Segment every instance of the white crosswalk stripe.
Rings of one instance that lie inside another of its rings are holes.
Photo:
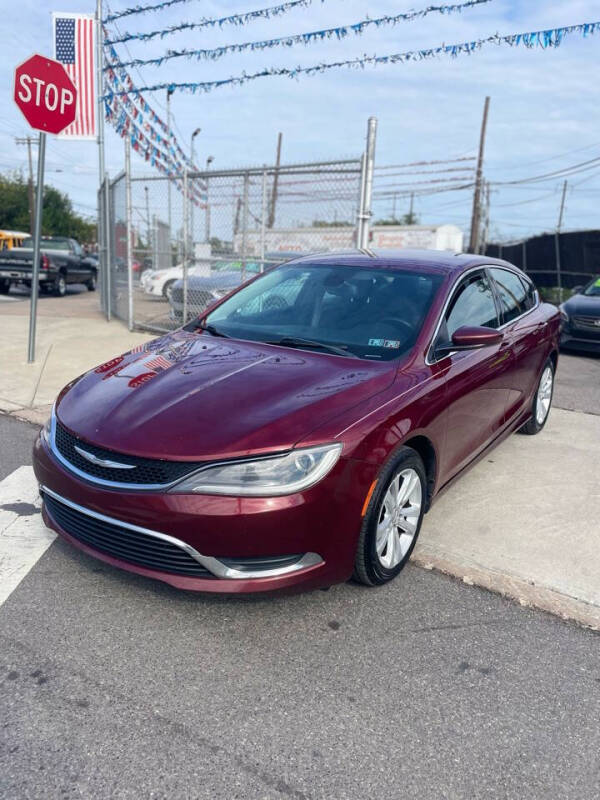
[[[41,502],[38,492],[38,486],[31,466],[21,466],[0,482],[0,605],[2,605],[56,538],[56,534],[45,527],[40,512]]]

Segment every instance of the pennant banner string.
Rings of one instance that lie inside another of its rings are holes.
[[[283,68],[267,68],[258,72],[249,74],[245,72],[240,75],[218,80],[194,82],[169,82],[152,84],[118,93],[122,94],[139,95],[140,91],[177,90],[194,93],[207,92],[225,86],[237,86],[261,78],[279,76],[294,78],[304,75],[312,75],[340,68],[362,68],[368,65],[391,64],[428,60],[442,55],[456,57],[461,54],[471,54],[490,44],[501,45],[505,44],[513,47],[524,46],[530,49],[558,47],[567,35],[577,33],[584,37],[594,34],[600,30],[600,21],[596,21],[544,30],[506,35],[496,34],[472,41],[429,48],[382,56],[365,56],[353,59],[318,64],[309,67]],[[116,93],[109,92],[107,96],[110,100]]]
[[[279,16],[297,7],[306,7],[312,4],[312,0],[288,0],[290,1],[273,6],[248,12],[231,15],[219,18],[203,18],[196,23],[192,23],[192,27],[221,27],[225,25],[243,25],[258,19],[268,19],[272,17]],[[102,22],[109,23],[130,15],[144,13],[148,11],[160,11],[169,7],[190,0],[165,0],[165,2],[151,5],[134,7],[108,15]],[[174,26],[163,31],[157,31],[146,34],[144,38],[153,38],[159,35],[167,35],[172,32],[188,29],[191,23],[184,23],[183,26]],[[141,38],[127,33],[111,42],[116,43],[127,41],[131,38]],[[327,0],[320,0],[321,4]]]
[[[296,44],[306,44],[335,36],[341,40],[350,33],[359,34],[368,26],[396,25],[400,22],[409,22],[415,19],[421,19],[432,13],[448,14],[492,2],[492,0],[463,0],[463,3],[448,3],[441,5],[430,5],[425,8],[392,15],[387,14],[376,19],[365,19],[350,25],[341,25],[331,28],[288,36],[283,36],[259,42],[247,42],[235,45],[228,45],[211,50],[170,51],[168,58],[174,58],[180,55],[198,55],[198,58],[219,58],[227,52],[240,52],[244,50],[263,50],[268,47],[289,46]],[[115,44],[135,40],[146,41],[157,36],[164,37],[182,31],[205,27],[209,22],[202,20],[198,22],[185,22],[160,30],[143,33],[127,33],[115,39],[108,39],[107,44]],[[152,59],[148,61],[132,61],[125,64],[160,64],[162,59]],[[219,19],[215,24],[223,22]]]
[[[160,67],[165,61],[182,57],[211,60],[216,60],[232,52],[254,51],[283,46],[291,47],[297,44],[309,44],[333,38],[340,40],[350,35],[361,35],[366,28],[373,26],[378,27],[398,24],[427,16],[432,13],[451,14],[491,2],[491,0],[465,0],[465,2],[427,7],[423,9],[392,15],[387,15],[372,19],[368,18],[352,24],[264,40],[225,45],[214,49],[195,49],[169,50],[165,55],[158,57],[117,62],[116,66],[123,67],[151,65]]]

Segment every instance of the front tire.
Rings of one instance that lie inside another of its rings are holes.
[[[166,282],[163,288],[162,293],[165,299],[170,300],[173,287],[175,280],[171,280]]]
[[[542,371],[532,403],[531,411],[532,415],[528,422],[520,428],[519,432],[528,435],[534,435],[540,432],[544,427],[548,418],[552,402],[555,370],[553,361],[549,358]]]
[[[7,294],[9,293],[11,284],[10,281],[4,280],[0,280],[0,294]]]
[[[96,290],[97,283],[97,279],[95,274],[92,274],[90,278],[86,283],[87,289],[91,292]]]
[[[354,579],[363,584],[373,586],[384,584],[397,576],[407,563],[418,538],[426,503],[427,482],[423,462],[418,453],[407,447],[402,447],[395,454],[382,471],[368,506],[360,533],[355,562]]]

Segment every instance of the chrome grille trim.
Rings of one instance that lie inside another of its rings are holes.
[[[92,517],[108,524],[118,526],[162,540],[180,548],[193,558],[216,577],[223,579],[249,579],[275,577],[283,576],[304,569],[324,563],[322,558],[318,554],[310,552],[303,555],[297,563],[280,568],[251,571],[244,571],[229,567],[217,558],[203,555],[187,543],[170,535],[123,521],[91,510],[62,496],[45,486],[40,484],[40,495],[47,494],[59,502],[82,514]]]

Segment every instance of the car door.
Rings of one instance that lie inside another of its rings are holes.
[[[500,320],[497,302],[490,279],[483,268],[468,273],[453,291],[439,325],[429,357],[431,361],[437,362],[437,368],[445,369],[447,407],[446,418],[446,430],[440,468],[441,483],[445,483],[465,466],[498,435],[504,424],[508,393],[508,378],[512,356],[508,341],[504,339],[498,344],[472,350],[451,352],[436,359],[436,346],[447,344],[456,330],[464,325],[500,328]]]
[[[513,360],[509,376],[506,421],[510,421],[530,405],[532,394],[538,382],[546,351],[542,344],[549,334],[547,324],[537,312],[538,301],[535,289],[528,279],[511,270],[498,267],[490,267],[489,272],[499,300],[504,335],[512,350]]]

